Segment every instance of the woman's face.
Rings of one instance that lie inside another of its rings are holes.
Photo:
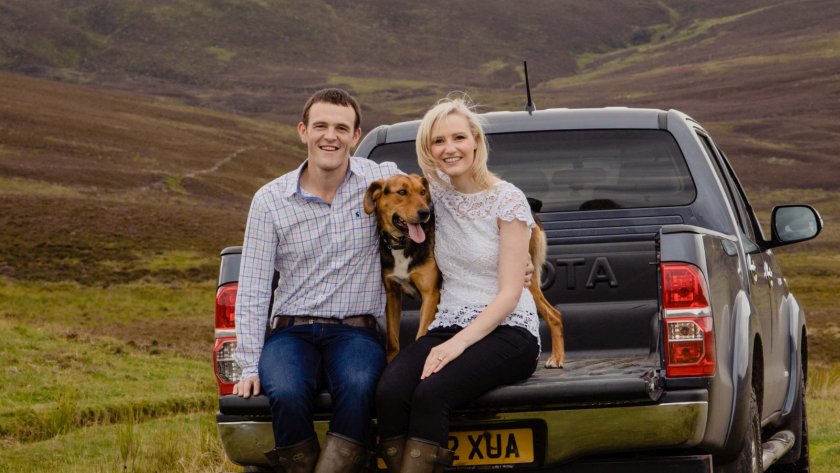
[[[463,177],[471,177],[470,171],[475,159],[476,140],[471,131],[467,118],[460,114],[452,113],[439,121],[432,127],[430,148],[437,167],[452,179]]]

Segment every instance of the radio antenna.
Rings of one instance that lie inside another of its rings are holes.
[[[536,107],[532,100],[529,79],[527,65],[527,61],[523,61],[524,67],[525,82],[526,86],[527,98],[527,103],[525,109],[529,114],[536,110]]]

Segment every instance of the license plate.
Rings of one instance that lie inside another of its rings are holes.
[[[512,428],[508,429],[500,429],[450,432],[448,448],[455,452],[453,466],[511,465],[534,462],[534,434],[532,428]]]

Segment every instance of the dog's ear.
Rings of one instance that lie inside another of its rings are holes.
[[[431,193],[429,181],[424,177],[421,177],[421,181],[426,191],[426,200],[427,202],[431,202]]]
[[[384,180],[380,179],[372,182],[369,186],[365,194],[363,207],[365,212],[368,214],[371,214],[375,211],[376,203],[381,196],[384,184]]]

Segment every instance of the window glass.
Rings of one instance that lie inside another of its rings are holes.
[[[487,136],[490,146],[489,168],[495,173],[523,190],[528,197],[539,199],[543,204],[542,211],[566,211],[690,205],[696,196],[696,190],[683,156],[672,134],[662,130],[580,130],[496,134]],[[403,172],[420,172],[416,160],[414,142],[380,145],[371,153],[371,159],[378,161],[395,161]]]
[[[752,235],[758,240],[764,240],[764,235],[761,226],[749,201],[737,176],[723,151],[716,147],[718,154],[722,157],[722,161],[738,192],[737,193],[742,206],[744,207],[745,217],[749,222],[748,223],[753,229]]]
[[[724,164],[720,155],[715,152],[716,148],[708,137],[704,134],[698,132],[697,135],[703,145],[706,152],[713,164],[713,169],[722,183],[726,191],[728,199],[734,211],[740,232],[744,240],[745,246],[745,250],[749,253],[759,250],[756,240],[752,223],[747,207],[738,190],[734,176],[730,174],[730,170]]]

